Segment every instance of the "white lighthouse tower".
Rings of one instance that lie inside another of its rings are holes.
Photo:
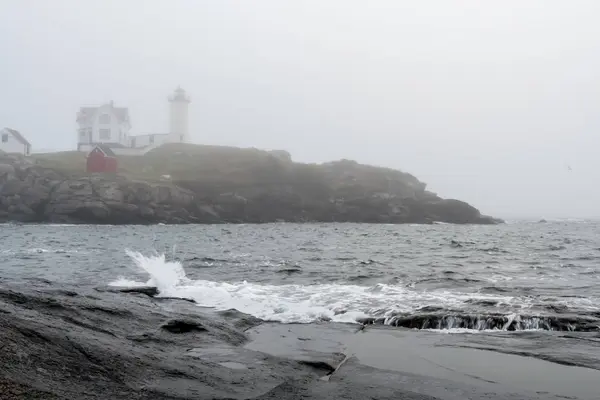
[[[169,142],[175,142],[190,143],[190,140],[188,128],[188,106],[191,101],[189,97],[181,87],[178,87],[175,91],[173,95],[169,97],[170,107],[170,121]]]

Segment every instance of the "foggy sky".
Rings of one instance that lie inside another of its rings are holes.
[[[283,0],[223,1],[143,0],[0,0],[0,125],[20,130],[32,143],[34,150],[76,148],[75,114],[81,105],[97,105],[114,99],[117,106],[129,106],[134,133],[168,131],[168,96],[179,84],[191,94],[190,127],[194,143],[289,150],[296,161],[319,162],[343,158],[396,168],[415,174],[440,196],[464,199],[488,214],[501,217],[600,217],[600,24],[600,2],[596,0],[411,1]]]

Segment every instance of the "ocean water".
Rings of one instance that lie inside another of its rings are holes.
[[[600,223],[591,221],[556,221],[545,223],[523,221],[494,226],[420,225],[300,224],[180,226],[0,225],[0,284],[37,279],[78,286],[157,286],[161,296],[193,298],[199,305],[223,309],[235,308],[263,319],[287,323],[323,321],[374,323],[444,332],[517,331],[600,331]]]

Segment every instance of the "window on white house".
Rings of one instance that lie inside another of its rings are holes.
[[[100,129],[99,131],[99,135],[100,139],[110,139],[111,137],[111,130],[109,129]]]
[[[2,142],[4,143],[8,142],[8,139],[9,135],[7,134],[3,134],[2,137]]]
[[[86,135],[86,131],[85,129],[81,129],[80,131],[80,135],[81,137],[85,137]]]
[[[108,114],[103,114],[99,116],[99,123],[104,124],[110,124],[111,120],[110,115]]]

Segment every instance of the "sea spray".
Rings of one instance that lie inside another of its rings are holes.
[[[293,284],[287,285],[264,285],[245,281],[231,283],[188,279],[181,263],[177,261],[166,261],[164,254],[149,256],[145,256],[138,252],[126,251],[137,267],[151,275],[147,282],[126,281],[123,277],[110,285],[139,286],[143,285],[156,286],[162,296],[192,298],[200,305],[223,310],[233,308],[263,319],[290,323],[295,322],[311,322],[319,320],[332,320],[340,322],[354,322],[358,319],[375,315],[381,316],[396,311],[410,312],[417,305],[445,302],[459,304],[473,295],[450,294],[445,292],[429,293],[418,292],[396,285],[379,284],[373,287],[354,285],[326,284],[304,285]]]
[[[173,295],[178,285],[184,284],[188,282],[184,269],[180,262],[176,261],[166,261],[164,253],[148,257],[138,252],[126,250],[127,255],[133,260],[136,266],[150,275],[150,279],[144,285],[157,287],[161,295]]]

